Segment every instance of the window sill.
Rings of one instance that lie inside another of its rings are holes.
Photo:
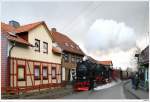
[[[43,80],[48,80],[48,78],[43,78]]]
[[[18,81],[27,81],[24,79],[18,79]]]
[[[57,78],[53,78],[51,79],[55,79]]]

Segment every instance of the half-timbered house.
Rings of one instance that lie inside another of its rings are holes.
[[[53,46],[53,38],[45,23],[43,21],[25,25],[22,26],[21,27],[19,23],[14,21],[10,21],[9,24],[1,23],[1,31],[2,39],[1,37],[2,43],[2,48],[1,50],[2,54],[1,59],[2,57],[1,72],[1,85],[2,93],[5,92],[9,92],[16,93],[25,92],[44,89],[46,88],[59,87],[61,86],[61,49]],[[57,54],[53,53],[53,49],[54,50],[58,52]]]

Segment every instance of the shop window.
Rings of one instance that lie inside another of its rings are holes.
[[[48,43],[47,42],[43,42],[43,53],[49,54],[48,53]]]
[[[36,80],[40,80],[40,66],[35,66],[34,69],[34,79]]]
[[[48,67],[43,67],[43,79],[48,79]]]
[[[25,79],[25,66],[21,65],[19,65],[18,68],[18,80],[20,81],[24,81]]]
[[[56,67],[52,67],[52,79],[56,79]]]
[[[35,40],[35,51],[40,52],[40,40],[36,39]]]

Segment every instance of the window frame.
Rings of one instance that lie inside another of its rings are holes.
[[[43,80],[47,80],[48,78],[48,66],[43,66],[42,68],[42,73],[43,77],[42,75],[43,79]],[[43,72],[45,72],[43,70],[46,69],[47,71],[47,76],[44,76]]]
[[[26,75],[25,77],[26,74],[25,65],[18,65],[17,68],[17,77],[18,75],[17,80],[20,81],[25,81],[26,79]],[[24,70],[23,73],[24,78],[19,78],[19,70],[20,68]]]
[[[40,52],[40,40],[39,39],[35,39],[35,43],[34,42],[35,50],[36,52]],[[39,43],[39,47],[37,51],[35,44],[37,42]]]
[[[34,65],[34,80],[41,80],[41,70],[40,65]],[[35,76],[35,69],[39,69],[39,77],[37,76]]]
[[[51,77],[52,79],[56,79],[56,67],[52,67],[51,70]],[[53,76],[53,70],[55,70],[55,76]]]
[[[48,43],[43,41],[43,53],[48,54]],[[47,47],[46,50],[47,51],[44,51],[44,47],[45,43]]]
[[[75,55],[71,55],[71,62],[75,63],[76,61]],[[72,60],[73,58],[74,60],[75,61]]]
[[[77,63],[81,61],[81,58],[80,57],[76,57],[76,61]]]
[[[66,53],[64,55],[64,59],[65,62],[69,62],[69,55],[70,54]],[[65,59],[66,58],[67,56],[67,59]]]

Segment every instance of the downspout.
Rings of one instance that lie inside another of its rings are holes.
[[[8,62],[8,69],[7,69],[9,77],[7,81],[8,81],[8,86],[10,86],[10,74],[11,62],[11,53],[13,48],[15,47],[16,43],[17,42],[13,42],[13,44],[10,49],[9,51]]]
[[[11,57],[11,52],[14,47],[15,47],[16,43],[17,42],[13,42],[13,44],[10,49],[9,52],[9,57]]]
[[[62,51],[61,56],[61,83],[63,83],[63,63],[64,53]]]

